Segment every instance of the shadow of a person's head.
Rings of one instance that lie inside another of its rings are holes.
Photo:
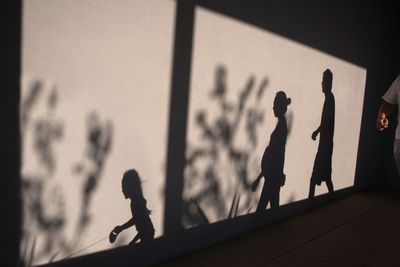
[[[322,89],[323,93],[330,93],[332,89],[333,74],[330,69],[326,69],[323,73],[322,84]]]
[[[278,91],[280,92],[277,92],[275,97],[274,102],[273,108],[275,117],[279,117],[277,118],[284,116],[287,111],[287,106],[291,103],[291,99],[289,98],[287,98],[286,93],[282,91]]]
[[[134,169],[130,169],[125,172],[122,179],[122,191],[126,199],[127,198],[132,198],[136,192],[142,194],[141,181],[137,171]]]

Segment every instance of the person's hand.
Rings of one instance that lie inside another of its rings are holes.
[[[136,244],[138,240],[139,239],[135,239],[135,238],[127,245],[130,245],[131,246]]]
[[[136,233],[136,235],[133,239],[129,244],[130,245],[135,245],[140,238],[138,233],[137,235]]]
[[[286,175],[284,174],[282,174],[281,181],[281,186],[282,188],[285,184],[286,180]]]
[[[382,114],[378,119],[376,123],[376,127],[379,131],[383,131],[384,129],[388,128],[389,121],[388,120],[384,114]]]
[[[251,188],[254,193],[257,189],[260,179],[256,179],[253,183]]]
[[[318,134],[319,133],[317,129],[316,131],[313,132],[311,137],[313,141],[314,140],[315,141]]]
[[[117,226],[110,232],[109,237],[110,244],[111,243],[113,243],[120,232],[122,231],[121,226]]]

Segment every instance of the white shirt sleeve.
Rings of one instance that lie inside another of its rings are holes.
[[[398,95],[400,88],[400,74],[396,79],[391,85],[387,91],[383,96],[382,98],[387,102],[391,104],[396,105],[398,104]]]

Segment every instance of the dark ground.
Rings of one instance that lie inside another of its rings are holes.
[[[335,266],[400,266],[400,190],[375,189],[359,192],[274,224],[266,226],[212,246],[193,252],[159,264],[155,266],[246,266]]]

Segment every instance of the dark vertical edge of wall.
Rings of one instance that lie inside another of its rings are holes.
[[[19,255],[19,245],[21,233],[21,217],[20,180],[19,174],[20,168],[19,107],[20,89],[21,47],[21,24],[22,20],[21,13],[22,4],[20,0],[13,1],[7,1],[1,4],[2,15],[0,19],[1,25],[1,51],[0,60],[2,82],[1,87],[1,103],[0,107],[1,141],[0,165],[1,170],[0,174],[1,186],[1,228],[1,259],[2,266],[16,266]]]
[[[169,116],[169,128],[166,177],[165,198],[164,234],[168,236],[172,235],[182,230],[181,220],[182,210],[183,174],[185,163],[186,137],[188,114],[188,108],[191,66],[194,17],[194,4],[192,0],[185,0],[183,1],[177,1],[173,58],[170,105]]]

